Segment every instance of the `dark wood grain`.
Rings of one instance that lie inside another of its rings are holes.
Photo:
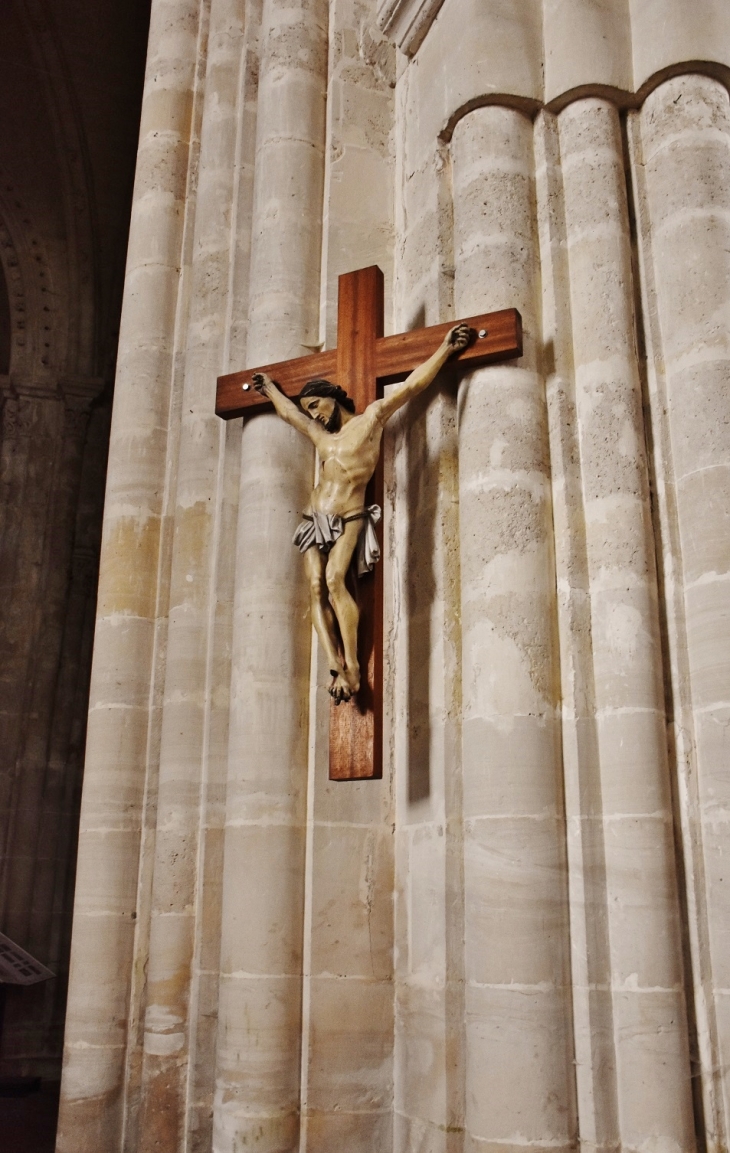
[[[465,323],[472,329],[471,343],[448,363],[468,371],[482,364],[522,356],[522,325],[520,313],[514,308],[488,314],[484,314],[382,338],[376,342],[376,372],[381,385],[400,380],[434,353],[450,328],[457,323]],[[479,332],[486,332],[484,337],[479,336]]]
[[[233,373],[218,378],[216,413],[225,420],[271,409],[271,405],[252,388],[244,392],[243,385],[250,384],[254,372],[267,372],[287,396],[295,397],[309,380],[322,377],[342,384],[356,401],[358,411],[362,411],[362,402],[358,400],[356,377],[349,369],[351,354],[346,351],[351,341],[344,344],[338,334],[338,349]],[[388,337],[380,336],[374,340],[374,351],[358,353],[367,380],[374,374],[380,386],[400,380],[432,354],[455,321]],[[519,312],[513,308],[498,312],[465,318],[473,332],[471,344],[451,362],[466,371],[488,363],[522,356],[522,324]],[[361,321],[356,319],[351,335],[357,335]],[[486,337],[478,337],[479,331],[486,331]],[[371,274],[370,268],[359,271]],[[346,384],[343,373],[351,384]]]
[[[289,398],[295,398],[308,381],[319,378],[334,380],[337,366],[337,350],[331,350],[281,362],[265,365],[228,374],[218,378],[215,413],[224,419],[231,419],[273,409],[271,404],[253,389],[251,382],[254,373],[260,372],[268,374]],[[243,390],[244,383],[251,386],[247,392]]]
[[[359,606],[358,655],[361,671],[361,688],[355,699],[343,704],[330,706],[329,777],[334,781],[380,779],[382,775],[382,694],[383,566],[381,560],[371,573],[361,578],[352,577],[351,589]],[[379,267],[371,267],[339,277],[338,314],[338,356],[336,381],[353,397],[358,412],[362,412],[379,395],[375,363],[376,340],[383,332],[383,277]],[[366,495],[366,504],[383,504],[383,466],[382,455]],[[376,531],[382,543],[382,520]]]

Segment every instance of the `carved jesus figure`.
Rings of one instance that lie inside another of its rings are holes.
[[[434,354],[382,399],[372,402],[361,415],[356,413],[353,401],[340,386],[324,380],[309,381],[295,402],[285,396],[267,374],[253,374],[254,387],[271,401],[280,417],[312,440],[320,461],[319,475],[308,507],[293,539],[304,555],[305,568],[310,587],[312,621],[325,651],[332,679],[329,691],[336,704],[349,700],[360,688],[360,672],[357,655],[358,607],[346,586],[347,573],[356,550],[359,575],[371,569],[380,556],[374,528],[382,513],[376,504],[365,508],[366,487],[374,473],[379,458],[383,428],[391,416],[432,382],[448,358],[466,347],[470,338],[469,326],[460,323],[452,328]]]

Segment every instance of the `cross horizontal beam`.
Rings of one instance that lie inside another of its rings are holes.
[[[267,373],[288,397],[296,397],[307,382],[319,378],[337,381],[337,350],[330,350],[286,361],[231,373],[218,378],[216,414],[225,420],[269,410],[273,407],[254,390],[251,378],[255,372]],[[515,308],[501,311],[469,317],[464,320],[473,331],[471,343],[451,362],[467,370],[496,361],[522,356],[522,326],[520,314]],[[375,368],[380,393],[385,384],[401,380],[433,353],[444,336],[456,321],[375,339]]]

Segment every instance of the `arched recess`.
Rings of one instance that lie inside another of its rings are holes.
[[[88,147],[81,112],[67,64],[50,11],[40,0],[17,0],[17,5],[36,64],[36,73],[42,83],[47,113],[57,155],[67,241],[63,247],[63,287],[69,306],[65,311],[63,330],[58,332],[58,351],[63,353],[59,366],[61,373],[71,376],[96,375],[99,367],[101,335],[99,309],[99,254],[97,214]]]
[[[36,1073],[51,1080],[59,1076],[78,813],[94,609],[99,527],[108,434],[108,405],[98,403],[105,383],[99,371],[108,337],[100,321],[95,197],[82,118],[51,9],[35,0],[11,0],[9,41],[20,62],[15,79],[22,96],[13,104],[4,86],[2,110],[13,123],[12,140],[32,131],[27,151],[4,148],[0,168],[0,264],[7,293],[7,355],[0,367],[0,599],[4,609],[0,634],[0,929],[49,966],[57,979],[21,995],[8,995],[0,1061],[0,1074]],[[23,84],[35,86],[31,116],[23,106]],[[45,167],[34,169],[36,154]]]
[[[11,330],[11,319],[7,286],[4,269],[0,263],[0,375],[8,375],[10,368],[10,356],[12,335]]]
[[[59,322],[59,304],[61,297],[57,290],[51,265],[41,233],[37,230],[12,181],[6,173],[0,172],[0,258],[7,295],[8,321],[8,367],[4,370],[19,383],[31,379],[38,381],[52,373],[56,379],[66,359],[66,348]]]

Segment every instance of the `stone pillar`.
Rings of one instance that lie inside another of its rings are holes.
[[[461,745],[461,680],[457,385],[448,368],[421,398],[411,402],[388,426],[393,440],[392,477],[386,454],[386,489],[393,503],[386,554],[393,574],[386,618],[386,668],[389,678],[396,820],[395,948],[394,1149],[399,1153],[425,1148],[443,1151],[459,1148],[464,1121],[463,855]],[[453,319],[453,209],[448,148],[425,131],[418,117],[419,87],[410,92],[407,73],[398,89],[397,118],[399,173],[397,200],[399,223],[396,275],[396,332]]]
[[[215,379],[226,367],[228,296],[238,252],[233,224],[237,210],[237,147],[246,92],[246,43],[241,6],[236,0],[211,0],[192,262],[169,600],[169,617],[162,719],[145,1024],[142,1105],[137,1150],[186,1150],[190,1127],[202,1142],[212,1094],[214,1042],[204,1025],[216,1005],[221,892],[210,871],[221,868],[220,804],[225,781],[229,633],[232,586],[227,558],[236,551],[227,507],[226,439],[236,457],[235,430],[215,416]],[[209,1075],[196,1079],[193,1069],[200,1058]]]
[[[138,889],[138,871],[143,799],[150,763],[154,764],[150,710],[167,460],[168,424],[191,131],[200,6],[198,0],[156,0],[153,5],[121,329],[107,487],[80,837],[58,1149],[70,1153],[116,1153],[122,1144],[125,1062]]]
[[[581,1137],[604,1146],[695,1149],[670,784],[667,758],[657,584],[641,393],[636,348],[630,239],[622,140],[618,112],[605,101],[590,99],[571,104],[558,118],[572,329],[581,530],[585,540],[585,588],[589,605],[589,634],[575,636],[575,645],[587,650],[582,694],[590,703],[590,715],[581,720],[580,811],[571,817],[570,836],[582,843],[581,873],[571,891],[577,900],[582,885],[588,926],[585,942],[588,988],[575,991],[588,999],[588,1021],[576,1010],[576,1027],[590,1033],[591,1062],[578,1070],[579,1086],[586,1075],[596,1081],[595,1126],[581,1115]]]
[[[650,387],[667,611],[667,634],[672,678],[670,699],[679,778],[679,793],[696,1008],[708,1149],[726,1148],[728,1137],[727,1101],[730,1091],[730,951],[728,947],[729,902],[726,863],[730,852],[727,735],[730,718],[730,549],[728,527],[730,492],[730,104],[725,87],[708,77],[679,76],[658,87],[646,101],[633,126],[643,290],[646,308]]]
[[[532,126],[520,113],[492,106],[469,113],[457,124],[452,141],[455,251],[455,314],[515,306],[522,312],[526,347],[520,363],[474,371],[461,385],[459,400],[459,472],[463,701],[462,722],[465,926],[465,1127],[468,1140],[496,1149],[514,1144],[565,1153],[574,1148],[575,1132],[564,825],[561,786],[556,615],[547,425],[543,382],[540,374]]]
[[[309,738],[310,754],[304,906],[301,1120],[300,1153],[374,1153],[392,1149],[393,953],[393,835],[392,790],[387,756],[382,781],[332,782],[328,780],[330,698],[325,654],[314,638]],[[385,271],[386,331],[388,326],[392,254],[393,165],[388,145],[392,119],[393,92],[388,83],[396,51],[363,18],[359,0],[336,0],[330,7],[329,76],[327,106],[327,139],[322,250],[321,332],[330,348],[336,344],[339,273],[376,263]]]
[[[303,889],[307,775],[308,697],[311,639],[307,587],[291,537],[311,490],[313,459],[309,443],[272,414],[247,420],[243,430],[223,886],[223,903],[214,1140],[215,1153],[230,1153],[254,1142],[261,1153],[282,1153],[299,1147],[299,1114]],[[247,361],[251,365],[305,354],[317,345],[327,57],[327,6],[324,0],[266,0],[262,19],[263,35],[258,108]]]

